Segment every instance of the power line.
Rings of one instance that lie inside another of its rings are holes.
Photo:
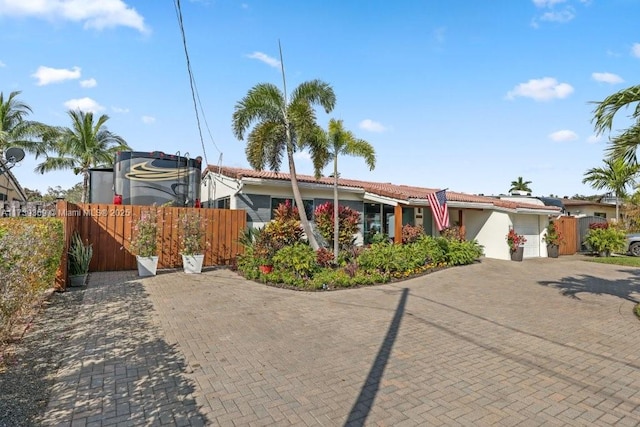
[[[202,111],[203,119],[212,143],[217,151],[220,153],[220,162],[222,157],[222,152],[215,143],[207,122],[198,92],[189,57],[185,32],[180,2],[180,0],[174,0],[174,5],[180,29],[186,61],[187,69],[189,77],[192,99],[202,148],[205,162],[208,167],[208,160],[206,152],[198,109],[198,104],[200,107],[200,111]]]

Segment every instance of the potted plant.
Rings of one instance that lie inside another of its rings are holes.
[[[179,217],[178,224],[179,230],[180,252],[182,256],[184,272],[188,274],[200,273],[202,269],[204,257],[206,226],[206,218],[200,217],[196,211],[190,210]]]
[[[151,210],[141,212],[139,220],[134,221],[133,231],[134,236],[131,242],[131,250],[136,256],[139,277],[146,277],[156,275],[158,262],[157,247],[157,218],[158,214],[155,207]]]
[[[508,233],[506,237],[507,242],[510,250],[511,260],[516,261],[522,261],[523,258],[524,244],[526,242],[526,238],[522,235],[517,234],[513,228],[510,228]]]
[[[563,243],[564,239],[561,232],[557,230],[556,226],[554,222],[550,222],[547,227],[545,235],[543,239],[547,244],[547,249],[548,257],[553,258],[557,258],[559,253],[559,246]]]
[[[68,254],[69,258],[69,280],[70,286],[83,286],[86,282],[89,270],[89,266],[93,253],[91,244],[87,244],[85,245],[79,233],[76,230],[72,235],[70,247]]]

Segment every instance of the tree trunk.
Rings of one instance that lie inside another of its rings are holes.
[[[287,154],[291,179],[291,184],[295,202],[298,207],[301,224],[311,247],[315,251],[319,250],[319,245],[312,231],[311,226],[306,215],[306,211],[304,205],[298,185],[294,160],[293,155],[293,150],[289,142],[287,145]]]
[[[88,183],[89,179],[89,175],[88,171],[83,171],[83,186],[82,199],[82,203],[87,203]]]
[[[334,252],[334,263],[337,264],[338,262],[339,246],[339,218],[338,195],[338,162],[337,151],[334,155],[334,187],[333,191],[334,195],[334,242],[333,246]]]

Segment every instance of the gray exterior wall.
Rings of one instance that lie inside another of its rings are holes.
[[[247,213],[247,222],[256,223],[268,223],[271,219],[271,196],[267,195],[245,194],[241,193],[236,195],[236,209],[245,209]],[[357,211],[361,214],[361,224],[363,220],[364,203],[360,201],[344,200],[340,200],[338,204],[348,207]],[[314,208],[323,203],[334,201],[330,199],[316,198],[314,200]]]
[[[245,209],[247,213],[247,222],[254,223],[256,222],[261,223],[265,223],[271,221],[271,197],[267,195],[243,194],[238,194],[236,200],[236,209]]]

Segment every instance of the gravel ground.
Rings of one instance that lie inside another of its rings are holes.
[[[32,324],[21,341],[13,345],[12,354],[0,369],[0,427],[36,426],[41,424],[55,376],[63,355],[64,344],[69,335],[72,322],[82,301],[85,288],[70,288],[66,293],[55,293],[43,303],[42,309],[35,317]]]

